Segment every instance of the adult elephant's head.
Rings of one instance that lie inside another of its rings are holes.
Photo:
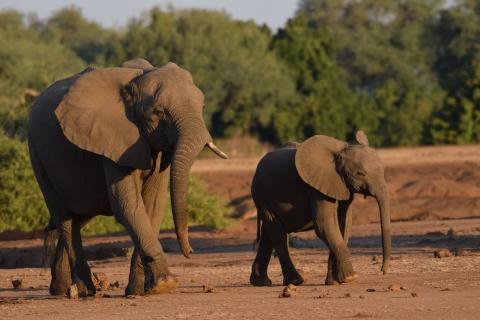
[[[194,84],[189,72],[180,68],[172,62],[160,68],[155,68],[144,59],[136,59],[124,63],[118,68],[95,69],[91,68],[80,74],[60,103],[55,112],[66,137],[78,147],[106,157],[120,165],[145,170],[152,168],[152,152],[173,150],[170,176],[172,208],[176,231],[181,250],[187,258],[192,251],[188,241],[188,224],[187,201],[188,175],[195,158],[204,146],[209,146],[219,157],[228,157],[213,145],[211,136],[207,130],[202,115],[204,104],[204,95]]]
[[[318,135],[307,140],[299,146],[296,156],[296,168],[304,181],[327,196],[340,200],[348,200],[352,192],[375,197],[379,207],[382,233],[383,253],[383,261],[382,272],[387,273],[390,256],[391,245],[390,224],[390,205],[388,188],[384,176],[384,164],[376,152],[370,148],[366,135],[360,130],[356,136],[360,145],[350,146],[345,142],[330,137]]]

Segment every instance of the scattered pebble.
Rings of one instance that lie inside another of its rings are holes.
[[[193,279],[191,279],[191,283],[195,283],[195,280]]]
[[[452,253],[447,249],[444,249],[440,250],[434,251],[434,257],[436,258],[440,258],[451,257],[452,255]]]
[[[417,292],[413,292],[411,293],[412,297],[419,297],[420,294]]]
[[[400,291],[400,286],[396,284],[393,284],[389,286],[388,289],[388,290],[393,292],[394,291]]]
[[[347,293],[343,296],[346,298],[348,298],[352,297],[352,294],[351,293]]]
[[[297,287],[292,284],[289,284],[288,286],[284,288],[282,292],[280,293],[278,297],[281,298],[295,298],[299,297],[299,294],[297,290]]]
[[[364,299],[365,297],[362,295],[359,296],[360,299]]]
[[[24,287],[23,280],[17,279],[18,280],[13,280],[12,283],[14,289],[17,290],[24,289]]]
[[[203,287],[203,292],[206,293],[210,293],[214,292],[214,286],[210,284],[204,284]]]
[[[329,293],[325,294],[323,294],[318,297],[320,299],[326,299],[331,297],[327,294]]]
[[[405,291],[407,291],[407,287],[406,286],[402,286],[401,285],[400,290]]]
[[[113,282],[115,283],[110,283],[110,288],[113,289],[119,288],[119,282],[117,281]]]
[[[91,277],[92,279],[93,284],[96,286],[102,281],[107,281],[107,277],[105,273],[101,272],[93,272]]]
[[[365,290],[368,292],[375,292],[376,290],[372,288],[370,288]]]
[[[19,304],[24,302],[23,299],[19,298],[10,298],[12,299],[7,298],[3,298],[1,299],[0,300],[0,305],[5,304]]]
[[[382,263],[382,258],[380,256],[376,255],[372,257],[372,261],[376,264],[380,263],[381,261]]]
[[[464,256],[469,256],[470,254],[471,253],[467,250],[463,249],[459,249],[456,251],[456,255],[457,257]]]

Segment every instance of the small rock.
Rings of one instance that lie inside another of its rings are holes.
[[[456,256],[458,257],[463,256],[467,256],[471,253],[467,250],[463,249],[458,249],[456,252]]]
[[[113,282],[115,283],[110,283],[110,288],[113,289],[119,288],[119,282],[117,281]]]
[[[360,299],[364,299],[365,297],[362,295],[359,296]]]
[[[376,263],[379,263],[383,260],[379,257],[381,256],[376,255],[372,257],[372,261]]]
[[[295,298],[299,297],[299,294],[297,290],[297,287],[292,284],[289,284],[288,286],[284,288],[282,292],[279,294],[279,298]]]
[[[345,298],[349,298],[353,295],[351,293],[347,293],[344,295]]]
[[[420,294],[417,292],[413,292],[411,293],[412,297],[419,297]]]
[[[78,299],[78,289],[76,284],[73,284],[68,290],[67,297],[68,295],[69,299]]]
[[[372,288],[368,288],[370,289],[366,289],[366,292],[375,292],[376,290]]]
[[[191,283],[195,283],[195,280],[193,279],[191,279]]]
[[[101,280],[98,284],[97,286],[96,284],[97,290],[101,291],[105,291],[110,289],[111,287],[112,286],[108,283],[109,282],[105,280]]]
[[[400,291],[400,286],[395,284],[393,284],[389,286],[388,289],[390,291]]]
[[[405,291],[407,291],[407,287],[406,286],[402,286],[401,285],[400,290]]]
[[[19,280],[13,280],[12,283],[14,289],[17,290],[24,289],[24,285],[23,280],[17,279]]]
[[[106,282],[107,281],[107,277],[105,273],[101,272],[93,272],[91,277],[92,279],[92,281],[95,286],[100,285],[101,282],[104,281]]]
[[[214,286],[210,284],[204,284],[203,287],[203,292],[206,293],[210,293],[214,292]]]
[[[444,249],[440,250],[434,251],[434,257],[436,258],[440,258],[451,257],[452,255],[452,253],[447,249]]]
[[[320,299],[326,299],[331,297],[327,294],[323,294],[318,297]]]

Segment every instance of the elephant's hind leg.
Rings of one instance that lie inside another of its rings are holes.
[[[55,254],[51,268],[51,275],[52,277],[50,285],[50,295],[66,295],[72,284],[72,274],[67,253],[65,244],[62,237],[60,237],[56,248]],[[85,226],[91,219],[85,219],[81,221],[81,227]],[[83,266],[88,269],[88,274],[90,271],[88,265]],[[87,292],[89,290],[83,290]]]
[[[302,277],[296,269],[292,261],[289,253],[288,244],[288,239],[286,231],[282,230],[280,226],[272,222],[265,226],[268,237],[270,238],[278,256],[281,266],[284,278],[283,285],[287,285],[291,284],[295,285],[299,285],[305,282],[304,278]]]
[[[254,286],[272,286],[272,281],[268,277],[267,271],[273,249],[273,245],[268,236],[264,227],[262,225],[261,234],[261,238],[258,251],[256,257],[252,266],[252,270],[250,278],[250,283]]]
[[[58,194],[45,171],[34,146],[29,138],[29,146],[32,165],[36,177],[52,219],[60,234],[59,243],[61,247],[57,247],[57,252],[55,256],[54,266],[59,266],[59,270],[64,270],[65,257],[64,254],[66,251],[71,272],[70,284],[77,284],[79,293],[87,293],[95,294],[95,289],[91,277],[90,270],[83,256],[83,250],[80,233],[81,223],[81,219],[72,219],[72,215],[61,200]],[[61,271],[62,275],[55,279],[55,283],[53,283],[53,292],[51,284],[51,291],[54,294],[63,294],[66,280],[66,276]]]

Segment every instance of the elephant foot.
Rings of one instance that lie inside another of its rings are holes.
[[[164,278],[157,278],[157,280],[154,284],[145,289],[145,294],[159,294],[166,293],[170,292],[174,290],[179,287],[179,283],[178,279],[172,276],[168,276]]]
[[[325,281],[325,285],[339,285],[340,283],[338,281],[334,280],[332,276],[330,275],[328,276],[327,276]]]
[[[297,286],[302,284],[305,283],[305,279],[297,272],[297,274],[292,276],[285,276],[283,281],[283,285],[287,286],[290,284]],[[306,275],[305,272],[304,274]]]
[[[347,283],[352,282],[358,279],[359,276],[354,272],[353,271],[349,273],[340,273],[338,279],[336,279],[340,284],[343,283]]]
[[[52,295],[67,295],[70,288],[71,280],[72,279],[68,279],[68,281],[57,281],[53,279],[52,280],[50,284],[49,293]]]
[[[79,290],[77,285],[76,284],[72,284],[69,288],[67,292],[67,295],[69,299],[78,299],[79,297],[94,296],[95,294],[95,292],[91,290],[83,291],[81,291]]]
[[[140,285],[129,283],[126,288],[125,291],[125,296],[133,295],[140,296],[144,296],[145,294],[145,286],[142,282]]]
[[[258,276],[252,273],[250,277],[250,284],[254,286],[272,286],[272,281],[266,276],[260,277],[262,276]]]

